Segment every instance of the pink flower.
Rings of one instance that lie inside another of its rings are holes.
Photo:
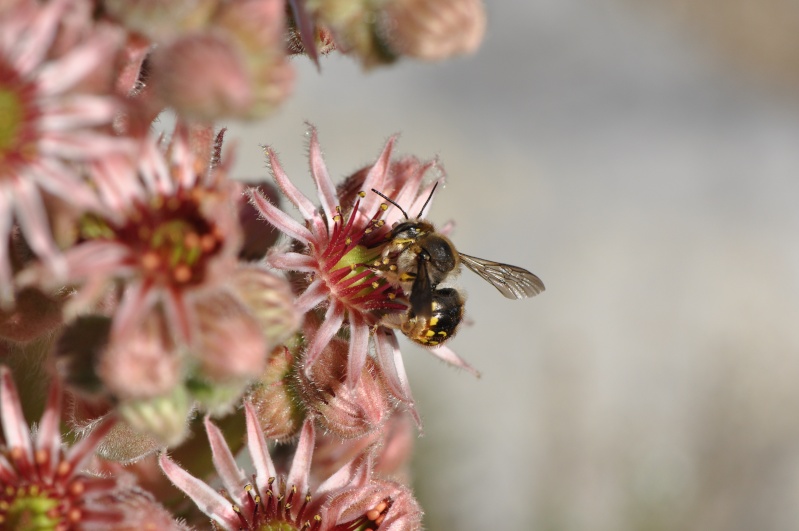
[[[304,423],[295,455],[288,474],[279,474],[272,461],[253,407],[246,401],[247,445],[256,473],[248,477],[238,466],[220,430],[207,419],[205,423],[216,469],[226,490],[219,493],[181,468],[165,455],[160,456],[159,462],[164,472],[175,485],[186,493],[215,524],[229,531],[273,529],[324,531],[347,531],[357,529],[372,529],[377,531],[421,529],[421,511],[407,488],[391,482],[371,478],[371,459],[367,457],[356,459],[343,467],[316,488],[310,484],[309,476],[315,436],[312,421],[308,420]]]
[[[107,345],[94,365],[108,392],[121,401],[143,401],[140,410],[122,409],[125,419],[150,432],[159,425],[158,438],[166,444],[176,444],[185,434],[185,419],[196,398],[210,411],[218,412],[229,407],[248,383],[264,370],[268,349],[291,333],[299,323],[287,281],[262,268],[237,263],[241,240],[236,200],[241,188],[226,176],[226,167],[212,164],[218,149],[191,143],[203,136],[179,124],[165,152],[152,139],[145,142],[137,165],[122,157],[110,157],[95,164],[96,207],[81,219],[79,243],[64,253],[68,282],[78,286],[78,292],[67,302],[67,314],[94,308],[97,300],[112,288],[122,296],[114,309]],[[46,267],[30,268],[18,276],[22,281],[56,288]],[[151,411],[170,412],[169,420],[148,418]],[[81,323],[76,321],[73,336],[80,337]],[[219,148],[221,137],[214,144]]]
[[[52,383],[44,413],[33,436],[23,415],[20,400],[9,370],[0,365],[0,416],[6,445],[0,448],[0,529],[50,529],[61,531],[76,529],[133,529],[132,523],[144,521],[145,514],[134,515],[131,510],[133,506],[121,500],[140,496],[113,478],[93,476],[86,469],[86,465],[96,447],[116,422],[113,418],[106,419],[94,428],[89,435],[70,448],[62,446],[59,429],[62,393],[60,385]],[[150,499],[151,509],[164,510]]]
[[[434,162],[423,163],[412,157],[391,161],[394,139],[390,139],[374,164],[356,173],[336,189],[323,160],[315,129],[310,130],[310,168],[322,207],[318,208],[294,186],[282,169],[273,150],[268,147],[267,152],[274,180],[288,200],[299,210],[305,221],[304,226],[273,205],[257,190],[250,190],[253,203],[268,222],[298,242],[298,249],[287,252],[272,252],[266,259],[275,268],[303,273],[309,282],[295,304],[299,312],[305,313],[317,307],[326,307],[324,321],[310,341],[304,360],[306,375],[338,331],[346,325],[349,331],[347,382],[350,387],[355,387],[367,358],[370,334],[374,339],[376,353],[392,393],[412,406],[413,401],[394,330],[380,325],[384,316],[406,312],[408,305],[404,294],[371,269],[365,266],[378,258],[390,227],[404,218],[399,209],[389,207],[372,189],[380,191],[410,212],[419,212],[426,203],[425,214],[430,205],[428,199],[435,183],[422,187],[422,180],[426,171],[435,166]],[[435,355],[451,364],[474,371],[449,348],[443,345],[429,350]]]
[[[43,196],[45,192],[56,196],[75,206],[84,206],[91,202],[90,189],[82,182],[77,164],[129,148],[127,142],[110,134],[110,125],[118,109],[116,100],[111,95],[110,77],[107,86],[93,86],[113,64],[109,56],[119,47],[118,33],[106,27],[91,29],[88,18],[60,29],[59,24],[69,9],[76,9],[81,0],[54,0],[48,3],[20,0],[0,11],[0,302],[7,305],[13,296],[12,273],[7,244],[13,221],[17,222],[26,241],[35,254],[57,266],[58,252],[51,233]],[[60,45],[57,58],[51,50],[58,35]],[[63,268],[53,267],[56,272],[63,273]]]

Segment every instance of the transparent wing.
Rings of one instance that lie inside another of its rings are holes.
[[[534,274],[522,268],[507,264],[495,262],[459,253],[461,260],[466,266],[495,287],[506,297],[512,299],[520,299],[534,296],[544,291],[545,287],[542,281]]]

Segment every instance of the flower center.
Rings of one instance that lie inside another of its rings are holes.
[[[45,530],[56,529],[63,519],[58,507],[58,501],[50,497],[46,491],[42,491],[38,485],[17,488],[8,485],[0,495],[0,529],[13,529],[22,531]]]
[[[158,196],[145,205],[138,205],[121,226],[117,226],[96,217],[84,217],[81,224],[81,234],[88,239],[114,240],[131,248],[131,260],[145,276],[158,283],[184,286],[202,284],[206,273],[208,260],[219,252],[222,246],[222,236],[216,226],[202,214],[199,202],[201,191],[194,190],[190,192],[180,191],[175,195],[167,197]]]
[[[14,146],[17,137],[22,123],[23,114],[22,103],[19,97],[14,91],[3,88],[0,88],[0,154],[4,153]]]

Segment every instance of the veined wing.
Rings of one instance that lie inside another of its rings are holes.
[[[510,299],[520,299],[534,296],[544,291],[545,287],[542,281],[534,274],[522,268],[507,264],[495,262],[460,253],[461,260],[466,266],[495,287],[506,297]]]

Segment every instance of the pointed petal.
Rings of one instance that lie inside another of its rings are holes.
[[[318,305],[327,298],[328,290],[323,281],[317,277],[296,300],[295,305],[298,314],[303,315]]]
[[[316,271],[317,267],[316,261],[311,257],[307,255],[294,252],[286,252],[284,253],[276,253],[270,256],[268,261],[269,265],[277,269],[292,271],[296,271],[311,272]]]
[[[317,193],[327,220],[330,221],[337,214],[336,207],[337,203],[335,187],[331,180],[322,155],[318,140],[317,130],[311,125],[309,133],[310,137],[309,149],[310,155],[310,170],[317,189]]]
[[[176,464],[166,455],[160,455],[158,461],[162,470],[174,485],[191,498],[200,510],[228,531],[239,531],[240,521],[227,500],[205,483],[191,475]]]
[[[306,0],[289,0],[289,4],[291,8],[294,20],[299,30],[301,41],[307,55],[314,63],[319,71],[320,68],[318,53],[314,34],[315,32],[313,20],[305,7]]]
[[[247,496],[244,487],[248,482],[242,470],[238,468],[235,459],[230,450],[220,430],[206,416],[204,423],[208,437],[212,452],[212,457],[215,468],[228,492],[232,496],[237,500],[240,505],[245,501],[242,498]]]
[[[53,470],[61,447],[60,426],[62,391],[60,383],[57,379],[53,379],[50,384],[50,388],[47,402],[40,422],[35,445],[37,453],[37,465],[46,477],[52,477]],[[46,457],[47,462],[40,462],[39,455]]]
[[[369,192],[373,189],[381,191],[384,186],[386,175],[390,167],[390,161],[393,147],[397,137],[393,135],[386,143],[380,155],[368,172],[363,185],[363,191]],[[366,223],[373,213],[383,199],[375,193],[367,193],[357,214],[361,219],[356,220],[356,224],[362,224]]]
[[[439,191],[444,188],[445,179],[442,177],[424,188],[411,206],[411,210],[409,211],[409,215],[417,215],[413,213],[419,211],[418,217],[422,218],[426,217],[432,205],[432,200],[428,202],[428,198],[433,190],[434,186],[438,186],[435,190]],[[423,205],[426,205],[423,211],[421,210]]]
[[[67,0],[54,0],[44,7],[20,40],[14,44],[20,51],[15,61],[17,69],[24,74],[28,74],[45,59],[46,54],[53,40],[57,33],[56,28],[67,5]]]
[[[49,227],[47,212],[39,192],[31,180],[17,178],[14,182],[14,194],[15,202],[14,207],[20,227],[31,249],[40,257],[51,260],[57,252]]]
[[[179,337],[186,343],[190,344],[194,341],[196,334],[192,333],[196,330],[195,316],[192,310],[194,308],[188,304],[183,293],[175,289],[166,289],[163,300],[167,319],[176,329]]]
[[[315,433],[312,419],[306,419],[303,425],[297,447],[287,479],[287,487],[290,489],[295,486],[300,496],[304,496],[308,488],[308,482],[315,440]]]
[[[109,123],[120,110],[116,100],[111,98],[81,94],[61,97],[56,101],[45,101],[40,104],[44,115],[38,121],[43,130],[67,130]]]
[[[338,331],[343,323],[345,315],[345,311],[339,304],[332,302],[327,310],[324,321],[317,331],[306,353],[304,361],[306,374],[308,374],[313,364],[319,357],[330,341]]]
[[[253,205],[264,217],[271,224],[281,231],[308,246],[313,239],[313,234],[305,227],[300,224],[288,215],[270,203],[267,198],[256,189],[251,188],[248,191]]]
[[[431,353],[440,359],[450,364],[468,371],[476,377],[480,378],[480,372],[473,367],[461,358],[451,349],[447,345],[442,345],[437,347],[428,349]]]
[[[310,221],[316,217],[316,208],[312,201],[299,190],[287,176],[280,163],[275,152],[271,147],[267,147],[265,150],[274,180],[283,194],[300,212],[302,216],[306,221]]]
[[[0,419],[5,437],[5,444],[8,449],[18,449],[22,451],[28,464],[33,464],[33,450],[29,427],[24,417],[18,393],[9,369],[4,366],[0,366]]]
[[[375,342],[376,350],[380,364],[387,378],[387,384],[392,394],[397,398],[405,402],[413,418],[420,430],[422,425],[421,419],[417,411],[404,365],[395,334],[392,330],[382,329],[375,336]]]
[[[152,287],[150,283],[138,281],[132,281],[127,287],[120,302],[113,320],[111,335],[112,337],[121,336],[130,332],[132,328],[136,326],[142,315],[152,307],[157,299],[158,294]]]
[[[266,443],[263,430],[258,420],[255,410],[250,402],[246,401],[244,404],[245,410],[247,429],[248,450],[256,470],[256,479],[258,488],[261,492],[265,492],[270,478],[276,478],[277,474]]]
[[[0,308],[4,308],[13,304],[14,292],[11,265],[9,259],[9,247],[8,242],[11,234],[12,226],[12,220],[11,199],[9,191],[7,187],[0,185]]]
[[[114,49],[119,41],[119,34],[108,27],[99,29],[97,34],[56,61],[46,63],[38,76],[39,87],[44,93],[51,94],[61,93],[73,86],[99,65]]]
[[[347,376],[346,382],[349,389],[354,390],[360,380],[361,374],[368,354],[369,326],[359,317],[354,314],[350,316],[350,324],[351,336],[349,345]]]

